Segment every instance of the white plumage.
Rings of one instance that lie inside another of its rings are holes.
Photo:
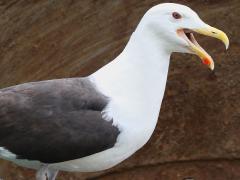
[[[113,147],[104,150],[100,152],[76,159],[67,161],[47,164],[37,160],[17,159],[8,149],[0,148],[0,154],[2,158],[6,158],[24,166],[38,169],[43,165],[48,167],[50,172],[54,172],[51,178],[54,179],[57,170],[71,171],[90,172],[104,170],[114,166],[126,159],[143,146],[150,138],[155,128],[157,121],[165,89],[171,53],[174,52],[179,52],[197,54],[212,70],[214,66],[212,59],[196,42],[192,34],[193,31],[220,39],[228,46],[228,40],[225,34],[221,31],[209,26],[202,21],[195,12],[186,6],[175,4],[167,3],[158,5],[150,9],[143,17],[122,53],[114,60],[91,75],[87,78],[99,92],[109,98],[109,102],[102,112],[102,116],[105,121],[113,121],[113,126],[116,126],[120,132]],[[40,169],[37,178],[43,180],[47,170]]]

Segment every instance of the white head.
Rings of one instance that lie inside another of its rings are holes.
[[[159,40],[166,50],[172,52],[179,52],[196,54],[202,59],[203,63],[209,66],[213,71],[214,67],[214,63],[210,55],[198,44],[193,35],[193,32],[195,32],[222,40],[228,49],[229,41],[225,33],[204,23],[194,11],[188,7],[183,5],[171,3],[164,3],[153,7],[145,14],[140,24],[139,25],[138,30],[149,31],[155,38]]]

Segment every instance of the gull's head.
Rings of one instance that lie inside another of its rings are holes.
[[[225,45],[227,50],[229,44],[229,40],[224,32],[216,28],[212,27],[201,20],[197,13],[188,7],[183,5],[171,3],[165,3],[153,7],[146,13],[143,19],[143,25],[148,27],[149,31],[153,34],[155,38],[160,40],[165,49],[171,52],[178,52],[195,54],[199,56],[203,63],[207,65],[210,69],[214,70],[214,64],[213,60],[209,54],[200,46],[194,37],[193,33],[197,33],[216,38],[222,41]]]

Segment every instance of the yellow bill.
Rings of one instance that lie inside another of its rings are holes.
[[[200,34],[216,38],[220,40],[225,44],[226,48],[226,50],[229,46],[229,40],[226,34],[222,31],[208,25],[204,28],[192,29],[193,30],[186,29],[182,29],[178,30],[178,34],[185,39],[188,43],[190,48],[195,54],[199,56],[203,63],[207,65],[211,70],[214,70],[214,62],[212,58],[198,43],[194,37],[193,32],[196,32]]]

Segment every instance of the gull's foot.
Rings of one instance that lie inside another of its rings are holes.
[[[36,176],[36,180],[55,180],[58,173],[58,170],[54,170],[49,168],[48,165],[43,165],[37,172]]]

